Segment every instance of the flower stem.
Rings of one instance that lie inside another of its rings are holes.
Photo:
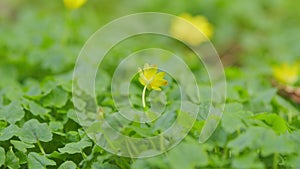
[[[145,95],[147,87],[147,85],[145,85],[143,89],[142,98],[142,100],[143,108],[147,107],[146,106],[145,99]]]
[[[273,163],[273,169],[278,169],[278,159],[279,161],[278,157],[279,159],[279,154],[277,153],[274,154]]]
[[[37,144],[39,148],[43,155],[45,155],[45,152],[39,140],[37,140]]]

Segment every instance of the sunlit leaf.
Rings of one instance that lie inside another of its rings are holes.
[[[255,119],[260,120],[264,122],[272,128],[276,133],[280,134],[285,133],[289,129],[285,120],[281,117],[276,114],[270,113],[261,113],[254,116],[252,117]]]

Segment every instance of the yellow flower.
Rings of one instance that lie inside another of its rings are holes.
[[[274,67],[273,70],[274,76],[276,80],[280,82],[285,84],[289,84],[291,85],[297,82],[299,75],[299,64],[287,65],[289,64],[285,63],[284,64]]]
[[[157,72],[158,69],[156,65],[150,65],[146,63],[143,69],[139,68],[139,81],[144,87],[142,94],[142,101],[144,109],[146,106],[146,102],[145,97],[146,89],[151,90],[151,89],[161,91],[161,88],[159,87],[167,85],[167,80],[163,79],[165,75],[165,72]]]
[[[79,8],[86,3],[87,0],[63,0],[65,7],[69,9],[75,9]]]
[[[145,63],[143,71],[140,67],[139,70],[139,81],[143,86],[147,87],[148,90],[152,89],[156,90],[161,91],[161,88],[159,87],[167,85],[167,80],[163,79],[165,75],[165,72],[161,72],[157,73],[158,68],[157,67],[156,65],[152,65],[146,64]]]
[[[212,37],[213,33],[213,27],[204,16],[199,15],[197,16],[192,16],[189,14],[185,13],[178,16],[182,18],[182,19],[179,19],[174,20],[171,26],[171,30],[170,31],[171,35],[178,39],[186,42],[194,46],[198,45],[203,42],[206,41]],[[192,24],[188,24],[185,21],[190,23]],[[186,20],[184,21],[182,20],[183,19]],[[204,34],[205,36],[201,35]]]

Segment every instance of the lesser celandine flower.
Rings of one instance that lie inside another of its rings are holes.
[[[143,91],[142,96],[143,107],[145,108],[146,106],[145,99],[145,95],[146,89],[151,90],[151,89],[159,91],[161,91],[161,88],[159,87],[167,85],[168,81],[164,79],[165,73],[166,72],[158,72],[158,69],[156,65],[150,65],[146,63],[143,69],[139,68],[139,81],[144,87]]]
[[[182,19],[179,19],[179,18],[173,21],[170,32],[174,37],[186,42],[194,46],[198,45],[212,37],[213,31],[213,27],[204,16],[199,15],[195,16],[191,16],[190,14],[185,13],[178,16]],[[190,23],[191,24],[186,23],[186,21]],[[203,37],[202,33],[203,34],[205,35]]]
[[[297,64],[290,65],[286,63],[283,64],[275,67],[274,66],[273,71],[275,79],[281,83],[286,84],[292,85],[293,84],[297,82],[299,75],[299,66],[298,62]]]
[[[75,9],[79,8],[86,3],[87,0],[63,0],[65,7],[69,9]]]

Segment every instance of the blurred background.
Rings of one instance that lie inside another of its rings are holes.
[[[235,0],[231,1],[213,0],[192,0],[188,2],[182,1],[165,1],[155,0],[146,2],[140,1],[102,1],[90,0],[79,9],[72,11],[67,10],[62,1],[41,2],[32,0],[28,1],[20,1],[16,0],[6,1],[0,1],[1,45],[1,62],[11,63],[15,63],[19,61],[23,61],[27,64],[22,64],[24,73],[35,76],[44,71],[56,73],[69,69],[74,62],[76,56],[79,50],[89,36],[99,28],[112,20],[122,16],[138,12],[164,12],[176,15],[184,13],[189,13],[192,15],[203,15],[211,22],[214,28],[214,32],[211,39],[217,50],[225,65],[248,65],[260,68],[268,67],[268,64],[284,61],[293,62],[298,58],[299,49],[297,41],[300,35],[298,32],[300,22],[297,2],[280,0],[252,1],[241,1]],[[62,45],[62,39],[67,37],[67,45]],[[41,71],[30,73],[33,66],[35,71],[38,67]],[[247,64],[254,62],[254,64]]]

